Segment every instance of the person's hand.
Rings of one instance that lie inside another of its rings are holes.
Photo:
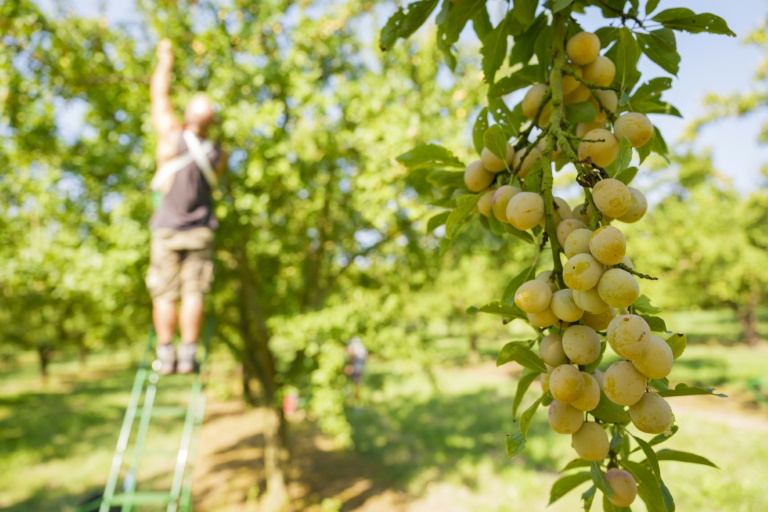
[[[172,49],[171,41],[167,38],[160,41],[157,47],[157,54],[159,61],[165,63],[172,64],[174,59]]]

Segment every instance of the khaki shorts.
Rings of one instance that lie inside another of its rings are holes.
[[[147,287],[153,300],[168,301],[178,300],[182,296],[206,294],[210,289],[213,278],[213,231],[207,228],[198,228],[182,231],[177,231],[159,227],[152,232],[150,256],[150,265],[146,279]]]

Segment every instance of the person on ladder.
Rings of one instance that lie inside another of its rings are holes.
[[[157,47],[158,64],[152,76],[150,85],[152,125],[157,135],[157,171],[151,183],[151,188],[160,201],[150,222],[151,235],[150,262],[146,281],[153,303],[153,320],[157,338],[157,354],[161,374],[195,372],[195,353],[203,316],[204,296],[210,289],[213,278],[213,237],[218,225],[212,206],[212,193],[226,165],[226,155],[219,144],[213,145],[205,137],[216,116],[213,102],[204,94],[194,95],[186,105],[182,124],[174,113],[170,96],[171,77],[174,60],[170,40],[163,39]],[[173,343],[177,322],[180,330],[181,343],[176,354]]]

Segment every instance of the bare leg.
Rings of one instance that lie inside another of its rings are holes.
[[[174,336],[177,320],[177,308],[176,301],[155,301],[153,304],[153,317],[156,334],[160,344],[168,344],[172,342]]]
[[[180,328],[182,341],[186,343],[193,343],[197,342],[200,329],[202,323],[204,300],[202,294],[189,294],[182,297]]]

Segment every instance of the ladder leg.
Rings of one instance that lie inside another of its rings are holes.
[[[197,410],[199,406],[198,399],[201,394],[201,384],[198,377],[193,384],[192,388],[180,446],[177,459],[171,491],[171,501],[168,506],[167,512],[176,512],[178,509],[184,475],[188,458],[190,445],[192,439],[194,423]]]
[[[153,405],[156,394],[156,385],[159,378],[156,372],[152,372],[149,378],[150,384],[147,388],[144,402],[142,408],[141,418],[136,440],[133,461],[130,471],[132,478],[126,481],[125,493],[129,496],[135,492],[137,483],[137,475],[143,453],[143,450],[151,419]],[[130,503],[128,503],[122,507],[124,512],[130,512],[134,506]]]

